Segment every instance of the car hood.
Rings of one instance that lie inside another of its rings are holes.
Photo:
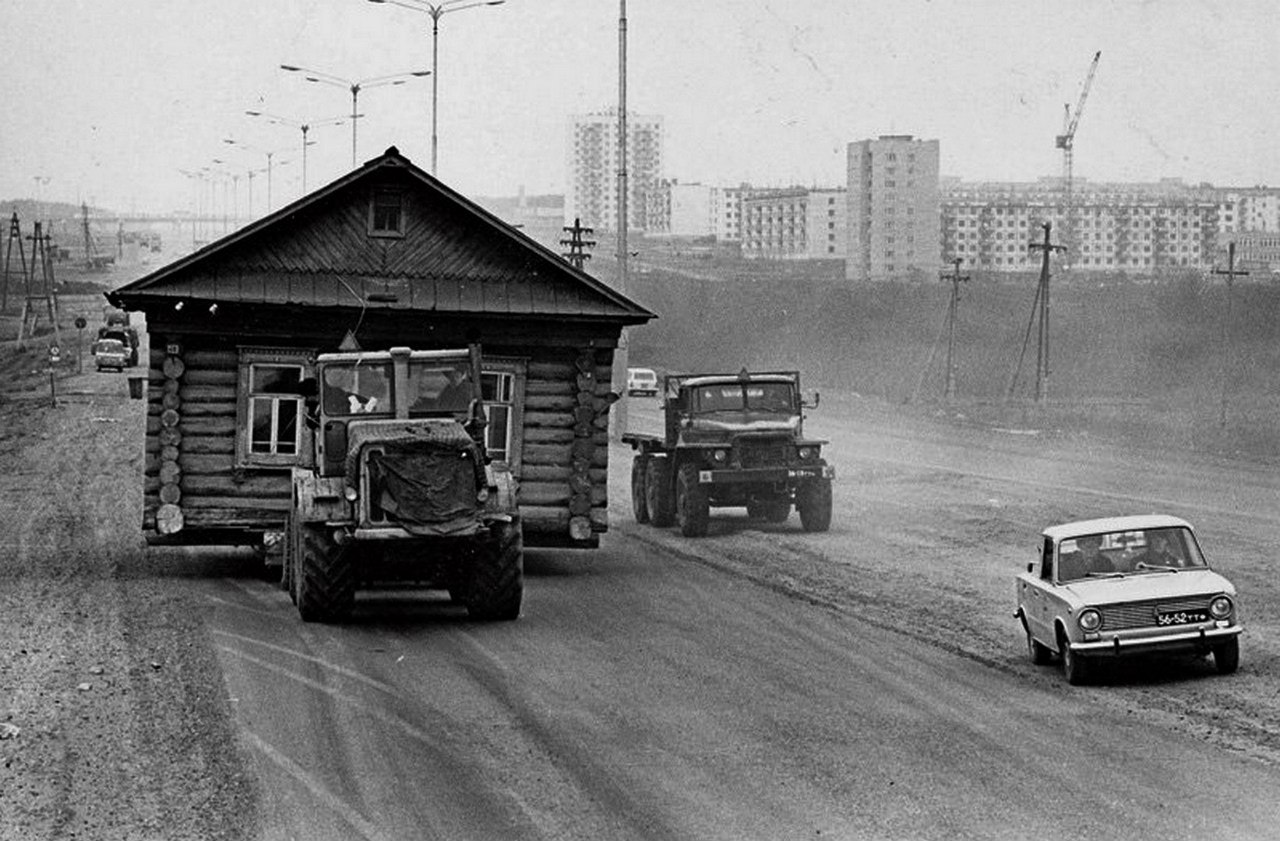
[[[1060,587],[1082,604],[1103,604],[1165,598],[1177,598],[1202,594],[1224,592],[1234,595],[1234,588],[1226,578],[1212,570],[1203,569],[1199,570],[1180,570],[1176,572],[1144,572],[1112,578],[1092,578],[1075,581]]]

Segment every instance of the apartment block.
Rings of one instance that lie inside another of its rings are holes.
[[[849,143],[847,159],[847,231],[846,278],[856,281],[876,281],[936,277],[942,266],[940,237],[939,141],[918,139],[910,135],[883,135],[878,138]]]
[[[794,187],[781,189],[751,191],[742,198],[741,250],[744,258],[781,260],[798,259],[839,259],[844,257],[845,220],[847,215],[845,191],[837,188],[815,189]]]
[[[618,134],[618,112],[615,108],[590,114],[570,116],[568,125],[565,212],[566,225],[579,217],[584,225],[605,230],[618,230],[618,175],[620,168]],[[627,212],[629,229],[639,231],[664,230],[671,224],[664,216],[666,204],[660,190],[663,173],[663,117],[627,113]]]
[[[1213,263],[1218,235],[1219,197],[1202,188],[1184,188],[1166,181],[1153,184],[1092,185],[1077,178],[1072,203],[1075,249],[1059,258],[1060,264],[1078,270],[1142,274],[1169,268],[1205,268]],[[1028,246],[1043,239],[1043,223],[1051,224],[1051,241],[1061,242],[1055,232],[1062,230],[1062,195],[1059,179],[1044,179],[1036,183],[949,182],[943,190],[941,202],[942,252],[945,261],[960,259],[963,267],[998,272],[1026,272],[1039,270],[1041,255]]]

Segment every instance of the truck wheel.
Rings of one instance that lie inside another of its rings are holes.
[[[477,560],[464,601],[470,617],[479,621],[512,620],[519,618],[523,591],[523,551],[522,528],[520,521],[516,519],[511,522],[500,521],[493,523],[477,554]]]
[[[335,544],[323,526],[304,526],[299,529],[302,538],[299,555],[299,566],[296,573],[297,605],[301,618],[307,622],[333,622],[348,618],[354,607],[356,584],[355,573],[348,548]]]
[[[706,492],[699,483],[697,465],[686,464],[681,466],[677,476],[676,491],[676,514],[681,533],[684,537],[701,537],[707,535],[709,523],[709,502]]]
[[[646,502],[651,524],[657,527],[668,527],[676,520],[672,496],[668,459],[664,457],[649,457],[645,474]]]
[[[796,495],[796,506],[799,512],[803,530],[810,532],[826,532],[830,527],[832,515],[832,495],[831,480],[825,478],[813,480],[801,486]]]
[[[633,460],[631,475],[631,497],[634,517],[637,523],[643,524],[650,522],[650,514],[647,501],[646,478],[648,457],[643,455],[636,455]]]
[[[1238,637],[1234,637],[1229,640],[1213,647],[1213,655],[1216,671],[1220,674],[1232,674],[1238,669],[1239,661],[1239,644]]]

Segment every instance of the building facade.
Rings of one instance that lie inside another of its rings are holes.
[[[604,230],[618,231],[618,174],[619,170],[618,111],[614,109],[569,117],[564,222],[570,225],[576,217],[585,225]],[[670,222],[662,218],[664,204],[659,190],[663,174],[663,120],[661,116],[627,113],[627,212],[629,229],[638,231],[663,230]]]
[[[1219,198],[1201,188],[1187,188],[1165,182],[1157,184],[1092,185],[1077,181],[1073,204],[1074,252],[1063,255],[1061,264],[1076,270],[1143,274],[1171,268],[1203,269],[1212,264],[1218,238]],[[1056,245],[1061,240],[1053,233],[1062,229],[1061,191],[1055,178],[1033,183],[949,182],[943,191],[941,205],[942,254],[945,261],[960,259],[962,267],[998,272],[1038,271],[1041,252],[1030,250],[1030,243],[1043,241],[1043,223],[1051,224],[1051,239]]]
[[[844,257],[845,220],[847,216],[846,193],[839,188],[813,189],[794,187],[750,192],[742,198],[741,250],[744,258],[780,260],[803,259],[840,259]]]
[[[883,135],[876,139],[858,141],[848,144],[847,167],[847,235],[846,278],[856,281],[878,281],[936,276],[942,265],[940,242],[939,141],[918,139],[908,135]]]

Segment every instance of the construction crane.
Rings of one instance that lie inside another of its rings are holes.
[[[1074,236],[1073,201],[1073,154],[1074,138],[1095,73],[1102,52],[1098,50],[1095,54],[1089,67],[1079,99],[1073,113],[1069,103],[1064,105],[1063,132],[1056,137],[1055,146],[1063,151],[1062,188],[1063,192],[1062,213],[1060,221],[1064,242],[1068,248],[1067,255],[1074,255],[1076,244]],[[1067,260],[1073,260],[1074,256],[1069,256]]]

